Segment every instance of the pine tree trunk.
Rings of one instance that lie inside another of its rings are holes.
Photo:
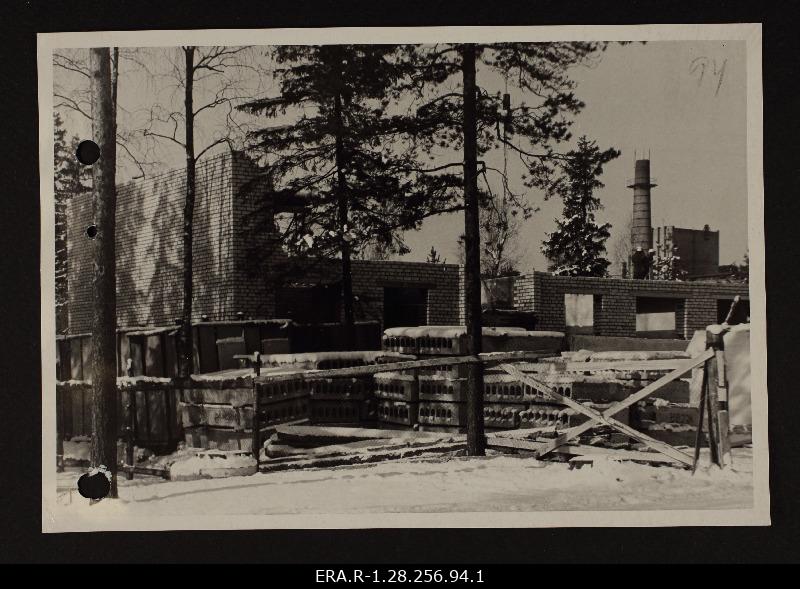
[[[476,68],[475,45],[467,44],[461,47],[463,83],[464,185],[465,213],[465,303],[466,325],[469,353],[474,355],[482,352],[482,335],[480,289],[480,242],[479,209],[477,181],[477,125],[476,102]],[[467,389],[467,453],[473,456],[483,456],[485,452],[485,443],[483,409],[483,365],[477,364],[468,364]]]
[[[92,427],[91,466],[104,465],[112,474],[110,497],[117,497],[117,442],[116,327],[115,209],[116,205],[115,172],[116,145],[115,140],[115,116],[112,99],[110,53],[108,48],[90,49],[90,56],[93,138],[100,148],[100,158],[92,167],[94,220],[97,230],[92,249],[93,264],[92,283],[93,302],[91,371],[92,385]]]
[[[194,60],[195,46],[184,47],[185,61],[185,146],[186,168],[186,189],[183,216],[183,297],[181,323],[178,332],[177,350],[178,354],[178,374],[181,379],[186,379],[192,373],[192,344],[191,331],[193,288],[193,214],[195,206],[196,188],[196,165],[194,143],[193,78],[194,74]]]
[[[342,297],[344,325],[344,341],[345,349],[352,351],[355,347],[354,305],[353,296],[350,244],[345,240],[345,227],[348,223],[348,210],[347,189],[345,172],[343,168],[345,161],[343,134],[342,103],[341,95],[337,93],[334,98],[334,112],[336,132],[335,143],[335,152],[337,175],[338,225],[339,223],[342,279]]]

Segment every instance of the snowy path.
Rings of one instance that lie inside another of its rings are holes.
[[[477,459],[457,458],[441,461],[407,460],[321,470],[289,471],[213,480],[164,482],[157,479],[141,479],[120,482],[120,500],[114,507],[106,500],[91,508],[96,516],[105,509],[122,510],[131,515],[194,515],[296,514],[404,512],[408,513],[522,511],[680,509],[728,509],[753,507],[752,450],[735,450],[734,468],[723,471],[709,466],[705,456],[696,474],[668,467],[654,467],[631,463],[603,462],[570,471],[567,464],[549,463],[507,455]],[[85,510],[84,500],[73,496],[65,511]]]

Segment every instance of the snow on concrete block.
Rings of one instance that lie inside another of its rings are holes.
[[[257,462],[250,452],[217,450],[204,450],[172,463],[169,468],[170,480],[193,480],[209,478],[220,478],[236,476],[248,476],[257,473]]]

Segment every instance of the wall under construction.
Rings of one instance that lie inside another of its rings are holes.
[[[608,336],[676,338],[689,339],[695,331],[720,321],[720,313],[736,295],[747,301],[749,297],[748,285],[727,283],[642,280],[608,278],[556,276],[548,273],[536,272],[514,278],[511,306],[516,309],[535,313],[537,329]]]

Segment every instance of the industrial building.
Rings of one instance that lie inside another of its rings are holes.
[[[628,188],[633,188],[633,208],[631,232],[631,243],[633,255],[638,251],[651,253],[650,267],[658,261],[673,258],[677,275],[686,280],[717,277],[720,273],[719,258],[719,231],[712,231],[707,223],[702,229],[691,229],[668,226],[654,228],[652,224],[651,206],[652,189],[657,186],[655,178],[650,176],[650,159],[636,159],[635,164],[635,176],[628,181]],[[636,260],[629,260],[629,267],[634,270],[633,277],[651,278],[651,275],[637,276],[634,268]]]

